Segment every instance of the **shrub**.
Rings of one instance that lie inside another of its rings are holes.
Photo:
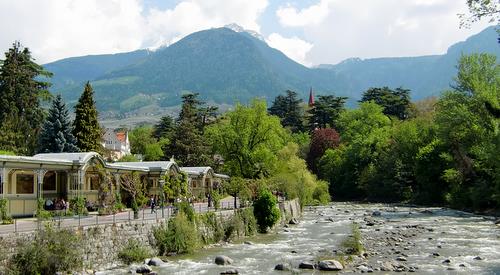
[[[257,231],[257,222],[254,214],[252,209],[250,208],[246,208],[244,209],[239,209],[236,213],[240,218],[243,222],[244,226],[244,235],[246,236],[250,236],[254,235]]]
[[[362,244],[361,241],[361,235],[358,224],[353,222],[352,227],[352,235],[347,237],[342,243],[343,248],[344,247],[346,254],[355,255],[360,255],[364,249]]]
[[[76,197],[71,199],[70,198],[69,204],[71,212],[78,215],[87,215],[88,213],[88,212],[85,206],[85,201],[83,197]]]
[[[266,190],[260,192],[259,196],[254,203],[254,214],[259,228],[259,232],[264,233],[278,222],[280,218],[280,212],[276,205],[277,201],[276,199],[270,191]]]
[[[198,230],[202,243],[207,244],[216,243],[224,239],[225,233],[223,221],[217,217],[216,213],[212,212],[207,212],[209,213],[199,214],[197,217]]]
[[[162,226],[159,227],[154,230],[154,236],[156,240],[156,244],[160,254],[165,255],[172,252],[177,253],[192,253],[198,246],[198,235],[195,227],[193,223],[189,221],[184,212],[180,211],[177,216],[169,220],[168,227]]]
[[[11,224],[13,221],[11,216],[7,214],[7,208],[8,200],[6,199],[0,199],[0,219],[2,222],[2,224]]]
[[[135,239],[129,239],[127,244],[118,254],[118,258],[124,262],[126,264],[130,264],[136,262],[141,262],[145,260],[147,258],[151,257],[152,255],[148,249],[137,240]]]
[[[191,204],[185,201],[177,203],[175,205],[180,213],[181,212],[185,214],[187,218],[190,222],[194,222],[195,216],[195,211]]]
[[[36,214],[37,218],[44,220],[48,220],[48,219],[52,218],[52,213],[44,209],[44,199],[40,198],[38,198],[37,203],[37,210]]]
[[[74,232],[67,230],[55,230],[48,225],[46,228],[37,232],[33,242],[20,243],[18,251],[11,259],[9,265],[13,272],[11,273],[26,274],[54,274],[57,272],[65,272],[80,269],[83,265],[83,260],[81,250],[81,240]]]

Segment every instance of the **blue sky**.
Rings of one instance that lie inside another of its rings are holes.
[[[29,0],[0,0],[0,48],[3,52],[16,40],[30,48],[38,62],[44,63],[68,57],[95,54],[124,52],[144,48],[153,49],[174,43],[192,32],[235,23],[245,28],[259,32],[269,45],[280,50],[294,60],[307,66],[312,66],[324,63],[334,64],[351,57],[367,58],[397,56],[414,56],[444,53],[450,45],[477,33],[492,23],[485,21],[476,23],[469,29],[460,29],[457,13],[467,13],[466,0],[244,0]]]

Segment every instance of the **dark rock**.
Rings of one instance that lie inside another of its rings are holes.
[[[291,253],[294,254],[299,253],[297,251],[293,250],[292,249]]]
[[[483,258],[479,256],[477,256],[472,259],[476,260],[483,260]]]
[[[239,274],[239,271],[235,269],[230,269],[232,270],[227,270],[220,273],[221,275],[228,274]]]
[[[315,263],[314,263],[310,261],[304,261],[299,264],[299,268],[302,269],[315,269]]]
[[[249,241],[245,241],[244,244],[250,245],[254,245],[254,243]]]
[[[441,255],[439,253],[435,252],[431,254],[433,255],[432,256],[438,257]]]
[[[434,214],[434,212],[430,210],[426,209],[427,210],[420,211],[420,213],[425,214]]]
[[[446,269],[452,271],[453,270],[457,270],[453,267],[449,267]]]
[[[372,216],[381,216],[381,212],[379,211],[374,211],[373,213],[372,211]]]
[[[277,264],[274,269],[280,271],[290,271],[290,267],[288,265],[280,263],[281,264]]]
[[[145,265],[141,265],[137,267],[135,271],[137,272],[135,273],[146,274],[151,273],[153,271],[150,266],[143,264]]]
[[[222,255],[217,255],[215,259],[215,263],[218,265],[229,265],[233,263],[233,260],[230,258],[226,256]]]
[[[465,267],[467,266],[463,263],[458,266],[460,267]]]
[[[160,266],[164,264],[164,261],[159,258],[155,257],[151,259],[150,259],[147,264],[150,266]]]
[[[336,260],[323,260],[325,261],[320,261],[318,264],[318,268],[323,271],[338,271],[343,269],[344,268],[342,264]]]
[[[400,256],[401,257],[397,257],[396,260],[399,261],[407,261],[406,257]]]
[[[373,226],[376,224],[372,221],[367,221],[366,225],[369,226]]]
[[[295,218],[292,218],[288,223],[292,225],[296,225],[300,222]]]
[[[284,225],[285,228],[289,228],[289,225],[287,224]]]
[[[449,259],[444,259],[446,260],[442,261],[443,264],[447,264],[451,263],[451,260]]]

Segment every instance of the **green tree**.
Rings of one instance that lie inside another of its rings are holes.
[[[222,120],[215,124],[208,127],[206,132],[206,136],[215,152],[223,156],[226,170],[232,175],[251,179],[270,175],[275,166],[276,154],[290,139],[290,135],[281,125],[277,117],[268,115],[265,102],[257,100],[253,100],[249,106],[237,105],[234,111],[228,112]]]
[[[76,138],[78,147],[81,152],[88,152],[93,151],[98,152],[102,151],[102,146],[100,142],[102,137],[101,134],[101,128],[98,122],[98,115],[93,97],[93,90],[89,82],[87,82],[84,90],[75,107],[75,119],[73,123],[73,134]]]
[[[271,115],[275,115],[279,117],[284,128],[285,127],[289,127],[293,133],[300,132],[304,130],[302,119],[303,115],[303,111],[301,107],[303,100],[297,98],[297,93],[291,90],[287,90],[285,95],[278,95],[275,99],[272,106],[268,110]]]
[[[181,111],[177,120],[171,143],[167,148],[166,156],[173,156],[182,166],[197,166],[207,163],[209,159],[208,155],[208,149],[201,135],[199,113],[198,113],[201,103],[198,99],[198,93],[193,94],[186,94],[182,96],[183,101]]]
[[[38,152],[43,153],[77,152],[79,151],[76,144],[77,142],[72,133],[72,127],[70,122],[67,108],[60,95],[57,95],[50,108],[48,116],[43,126],[39,139],[38,148]]]
[[[131,146],[131,152],[134,154],[142,154],[144,161],[153,161],[160,160],[164,155],[162,148],[167,145],[169,141],[166,137],[162,138],[158,141],[154,136],[154,131],[153,127],[149,126],[141,126],[132,130],[129,134],[129,138]]]
[[[469,27],[471,23],[474,23],[483,19],[484,18],[488,18],[489,22],[491,23],[496,21],[498,23],[500,20],[500,3],[495,0],[466,0],[469,10],[470,16],[463,14],[459,14],[460,20],[460,27]]]
[[[259,227],[259,232],[263,233],[267,232],[269,228],[271,228],[279,221],[280,217],[280,212],[277,206],[277,200],[271,192],[267,190],[263,190],[255,201],[254,204],[254,214],[257,220],[257,223]]]
[[[248,187],[248,181],[240,177],[232,177],[228,183],[224,184],[224,191],[228,194],[234,197],[234,207],[236,210],[237,206],[237,198],[240,198],[241,201],[244,198],[249,198],[250,196],[250,191]]]
[[[154,126],[154,130],[153,135],[156,139],[166,138],[171,139],[171,136],[173,131],[175,127],[175,123],[172,117],[167,115],[168,116],[165,116],[161,117],[160,121]]]
[[[2,132],[0,139],[0,149],[11,150],[19,154],[30,154],[34,153],[43,120],[43,112],[40,106],[40,99],[46,100],[50,98],[50,94],[47,89],[51,84],[41,80],[51,76],[52,74],[46,71],[39,65],[35,63],[28,48],[23,48],[19,42],[15,42],[12,47],[5,54],[5,60],[0,62],[0,128]]]
[[[384,114],[390,116],[394,116],[402,120],[409,118],[410,108],[410,90],[402,88],[397,88],[394,90],[392,90],[387,87],[382,88],[371,88],[364,92],[363,96],[360,102],[364,102],[373,101],[384,108]]]
[[[346,102],[347,97],[337,97],[333,95],[329,95],[327,96],[319,96],[313,107],[309,111],[309,126],[311,130],[318,128],[325,128],[329,127],[333,128],[336,127],[336,122],[340,115],[344,110],[345,100]]]

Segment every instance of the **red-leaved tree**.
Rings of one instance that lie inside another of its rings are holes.
[[[309,152],[307,156],[307,163],[309,168],[315,173],[317,173],[317,162],[323,155],[327,149],[335,148],[339,146],[340,141],[340,137],[337,131],[331,128],[320,128],[313,131],[310,146]]]

